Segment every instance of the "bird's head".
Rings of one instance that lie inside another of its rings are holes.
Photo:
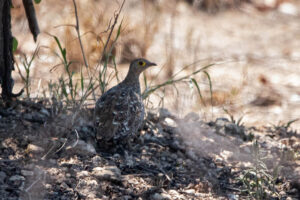
[[[143,58],[140,58],[136,59],[131,62],[129,71],[132,73],[136,73],[134,74],[138,75],[146,69],[152,66],[156,66],[156,64],[149,61]]]

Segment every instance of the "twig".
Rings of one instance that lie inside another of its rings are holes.
[[[76,142],[70,147],[73,148],[78,144],[79,139],[79,135],[76,129],[75,128],[76,138]]]
[[[81,39],[80,31],[79,22],[77,8],[76,1],[74,0],[73,1],[75,13],[76,24],[75,28],[78,36],[78,38],[80,45],[81,50],[84,61],[86,67],[89,68],[86,58],[83,46]]]
[[[88,76],[91,77],[89,69],[89,67],[85,54],[81,38],[79,22],[77,7],[76,2],[77,1],[73,0],[75,14],[76,24],[75,28],[77,33],[80,46],[81,50],[85,65],[88,70],[87,69]],[[93,98],[96,99],[95,96],[94,90],[92,90]],[[79,107],[83,106],[81,102]],[[88,84],[91,84],[91,78],[90,79],[90,83]]]
[[[52,151],[56,145],[53,143],[53,144],[46,154],[41,158],[41,160],[45,160],[46,158],[50,153],[51,151],[52,153]]]
[[[108,39],[106,41],[102,54],[100,61],[103,60],[103,56],[104,57],[106,53],[106,49],[110,40],[112,33],[116,24],[117,24],[120,13],[123,7],[126,0],[123,0],[123,1],[118,11],[117,13],[116,11],[114,18],[115,18],[114,21],[113,25],[111,27],[110,32],[108,36]]]
[[[30,30],[33,36],[35,43],[37,39],[37,37],[40,32],[38,24],[36,17],[35,9],[33,4],[32,0],[23,0],[23,4],[25,9],[26,15],[28,22]]]
[[[29,186],[25,189],[25,192],[28,192],[37,182],[41,180],[41,179],[45,174],[43,171],[42,175],[40,174],[39,178],[36,180]]]
[[[54,152],[57,153],[62,150],[66,143],[67,143],[68,139],[66,138],[62,146],[56,151]]]

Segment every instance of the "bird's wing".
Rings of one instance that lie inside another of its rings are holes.
[[[98,124],[97,138],[100,139],[109,140],[116,136],[117,132],[122,128],[126,128],[126,124],[128,116],[129,108],[128,104],[129,100],[128,91],[119,87],[114,87],[109,90],[101,96],[101,98],[97,101],[95,109],[95,114],[96,120]]]

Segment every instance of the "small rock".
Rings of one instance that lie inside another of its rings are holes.
[[[167,200],[168,199],[172,199],[171,195],[169,195],[169,194],[164,192],[164,193],[161,194],[163,198]]]
[[[33,176],[34,174],[34,172],[33,171],[25,170],[21,170],[21,174],[24,176]]]
[[[172,153],[171,156],[172,159],[176,160],[178,156],[176,155],[178,154]]]
[[[182,194],[181,194],[175,190],[169,190],[168,192],[171,196],[170,195],[170,199],[185,199]]]
[[[83,171],[79,171],[77,174],[78,179],[79,178],[86,177],[89,175],[89,172],[84,170]]]
[[[48,190],[52,188],[52,185],[47,183],[48,184],[44,184],[45,188],[48,189]]]
[[[189,189],[185,190],[185,193],[190,194],[195,194],[195,189]]]
[[[187,153],[188,157],[192,159],[193,160],[197,160],[198,158],[194,151],[190,150],[188,150]]]
[[[92,159],[93,166],[99,166],[103,161],[101,157],[97,155],[95,155]]]
[[[121,178],[121,173],[120,169],[115,166],[107,166],[103,167],[97,167],[93,168],[92,173],[95,177],[101,180],[110,180],[119,181]]]
[[[0,184],[4,183],[5,178],[7,177],[6,173],[2,171],[0,171]]]
[[[251,151],[249,147],[247,145],[245,148],[244,146],[244,151],[247,153],[251,154]]]
[[[49,163],[54,164],[56,164],[58,162],[54,159],[49,159]]]
[[[293,3],[289,2],[283,2],[285,3],[281,3],[278,8],[279,12],[290,15],[295,16],[299,15],[298,14],[298,10],[297,8]]]
[[[229,121],[227,118],[217,118],[215,122],[215,125],[221,127],[225,126]]]
[[[171,199],[161,194],[157,193],[156,193],[154,194],[153,194],[151,199],[156,200],[166,200]]]
[[[167,109],[163,108],[162,107],[159,111],[159,120],[162,121],[167,118],[174,118],[174,117]]]
[[[44,123],[46,120],[45,116],[42,114],[38,112],[35,112],[31,113],[25,113],[23,116],[24,119],[31,122]]]
[[[25,178],[23,176],[17,175],[13,175],[15,176],[11,176],[9,179],[9,180],[13,185],[13,186],[17,187],[21,190],[25,189],[24,188],[25,182]]]
[[[48,112],[49,111],[44,108],[43,107],[40,111],[41,113],[48,117],[50,116],[50,113]]]
[[[212,168],[215,168],[216,166],[213,162],[208,165]]]
[[[132,199],[132,197],[128,195],[124,195],[122,198],[122,200],[128,200]]]
[[[234,135],[243,135],[244,133],[244,129],[241,127],[233,123],[230,123],[225,125],[225,129],[226,133],[228,133]]]
[[[165,118],[165,123],[166,121],[167,125],[174,127],[176,126],[176,123],[173,119],[169,118]]]
[[[169,194],[171,194],[173,196],[178,196],[180,194],[175,190],[169,190]]]
[[[28,144],[27,149],[28,152],[33,153],[39,153],[44,152],[44,149],[43,148],[33,144]]]
[[[297,194],[298,193],[298,189],[296,188],[294,188],[288,191],[290,194]]]
[[[286,192],[284,191],[280,191],[279,194],[281,196],[286,196]]]
[[[15,176],[11,176],[9,179],[9,181],[14,181],[12,182],[17,181],[25,181],[25,178],[23,176],[17,175],[13,175]]]
[[[60,187],[64,189],[68,189],[70,187],[64,182],[63,181],[60,185]]]
[[[96,151],[93,145],[89,144],[82,140],[78,140],[75,146],[71,145],[66,148],[68,150],[74,151],[81,154],[93,155],[96,154]]]
[[[239,200],[239,195],[233,194],[229,194],[227,195],[229,200]]]

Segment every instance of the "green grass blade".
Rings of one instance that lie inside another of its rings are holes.
[[[207,71],[203,71],[203,72],[207,77],[209,81],[210,93],[211,106],[213,106],[213,92],[212,83],[209,73]]]
[[[193,82],[197,89],[197,91],[202,102],[204,106],[206,106],[205,102],[201,93],[200,88],[197,82],[194,78],[191,78],[192,83]]]

